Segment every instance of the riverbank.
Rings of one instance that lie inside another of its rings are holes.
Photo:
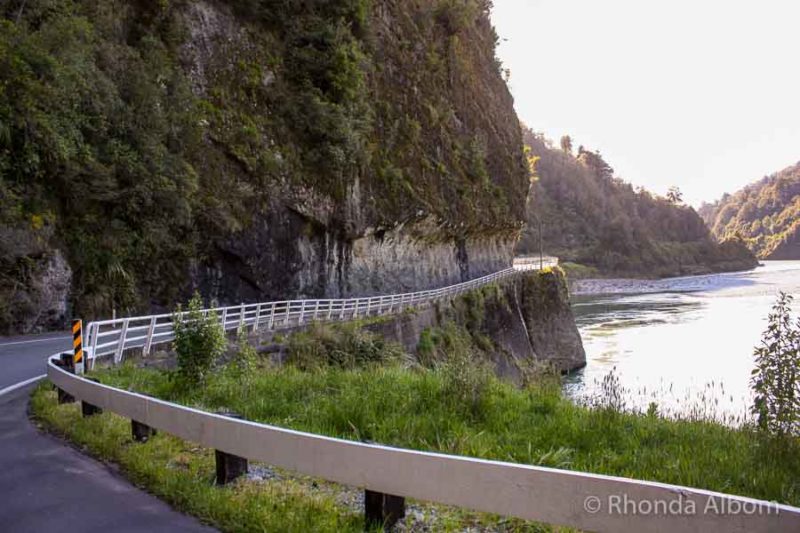
[[[755,271],[753,268],[729,272],[704,274],[660,278],[656,279],[632,278],[581,278],[569,280],[570,295],[576,296],[635,294],[644,294],[676,291],[689,292],[706,290],[718,286],[724,279]]]

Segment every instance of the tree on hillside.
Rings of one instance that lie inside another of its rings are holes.
[[[677,186],[671,186],[668,191],[666,197],[669,202],[673,204],[679,204],[683,203],[683,194]]]
[[[579,150],[578,159],[586,166],[592,170],[598,178],[604,179],[609,181],[613,179],[614,172],[613,168],[606,162],[598,151],[594,151],[585,150],[582,146]]]
[[[572,154],[573,144],[571,137],[568,135],[566,135],[561,137],[560,143],[562,151],[570,155]]]

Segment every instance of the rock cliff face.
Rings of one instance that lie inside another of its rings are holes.
[[[0,92],[0,121],[9,132],[0,136],[0,219],[41,243],[42,251],[19,258],[35,265],[22,280],[16,266],[2,265],[0,295],[21,294],[32,306],[16,306],[0,319],[0,331],[37,328],[51,323],[53,309],[63,322],[70,311],[85,318],[168,308],[195,289],[223,304],[288,297],[357,295],[423,289],[464,280],[509,266],[522,225],[529,182],[519,125],[494,52],[496,36],[489,22],[487,4],[481,1],[319,0],[289,3],[276,0],[197,1],[33,0],[3,4],[0,43],[8,59]],[[56,305],[38,306],[36,294],[56,257],[70,290],[53,293]],[[35,222],[42,220],[50,232],[43,240]]]
[[[451,302],[437,305],[369,326],[371,330],[380,333],[387,339],[398,342],[410,353],[417,354],[424,331],[453,323],[467,330],[493,364],[497,374],[515,380],[521,380],[525,372],[534,365],[548,366],[562,373],[586,366],[586,356],[570,305],[566,281],[562,272],[556,269],[538,273],[529,273],[459,297]]]

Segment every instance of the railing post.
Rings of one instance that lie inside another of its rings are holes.
[[[398,521],[405,516],[405,498],[381,493],[368,490],[365,490],[365,530],[373,530],[380,527],[383,531],[390,531]]]
[[[316,321],[318,317],[318,314],[320,305],[320,301],[318,300],[316,300],[316,302],[314,310],[313,320]]]
[[[137,442],[143,443],[147,442],[150,438],[156,434],[156,430],[144,424],[132,419],[131,422],[131,432],[133,440]]]
[[[244,303],[242,303],[240,309],[240,314],[239,321],[238,330],[240,330],[244,327],[245,321],[245,307]]]
[[[129,323],[130,319],[124,319],[122,329],[119,338],[116,350],[114,357],[114,363],[117,364],[121,361],[124,349],[124,345],[126,340]]]
[[[372,298],[368,298],[367,300],[367,304],[366,315],[368,318],[370,315],[371,306]]]
[[[331,321],[332,317],[333,307],[333,300],[328,300],[328,309],[327,320],[330,321]]]
[[[274,322],[275,314],[276,303],[273,302],[271,305],[268,326],[268,330],[272,330],[274,326]]]
[[[216,485],[226,485],[247,474],[248,470],[248,459],[227,453],[219,450],[215,450],[216,476]],[[241,420],[243,417],[235,413],[227,412],[219,414],[231,418]]]
[[[302,300],[301,305],[300,313],[299,315],[298,324],[303,324],[305,320],[305,318],[306,300]]]
[[[74,362],[74,355],[70,352],[65,352],[60,355],[59,359],[55,361],[56,365],[71,373],[75,373]],[[75,398],[60,388],[57,388],[58,400],[58,404],[75,403]]]
[[[102,409],[96,406],[85,401],[81,401],[81,406],[82,416],[85,418],[93,416],[102,413],[103,411]],[[98,383],[100,382],[95,378],[85,378],[93,382]]]
[[[98,341],[99,330],[100,328],[99,324],[90,324],[91,346],[91,351],[90,355],[92,359],[89,365],[93,366],[94,360],[97,356],[96,352],[96,348]]]
[[[253,328],[253,332],[257,332],[259,328],[260,324],[260,317],[262,309],[262,303],[259,303],[256,309],[256,314],[254,323]]]
[[[284,325],[287,327],[289,326],[290,314],[291,302],[287,301],[285,305],[286,305],[285,321]]]
[[[151,318],[146,339],[145,340],[145,344],[143,352],[143,356],[149,356],[152,346],[153,337],[155,330],[157,320],[155,316]]]
[[[223,331],[227,331],[227,324],[228,308],[224,307],[222,311],[221,323],[222,325]]]

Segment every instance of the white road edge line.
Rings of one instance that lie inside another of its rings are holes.
[[[38,376],[29,379],[10,386],[0,390],[0,397],[6,394],[40,380],[47,377],[46,373]]]
[[[52,337],[44,339],[31,340],[25,341],[19,341],[4,343],[0,343],[0,348],[6,346],[27,344],[34,343],[39,343],[43,342],[64,340],[69,339],[69,336],[60,336],[58,337]]]

